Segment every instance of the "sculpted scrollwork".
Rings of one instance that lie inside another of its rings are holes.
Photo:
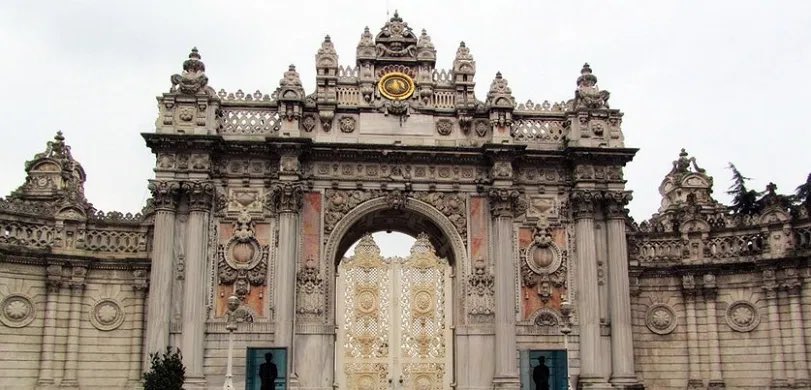
[[[251,286],[260,286],[265,284],[269,255],[269,246],[260,244],[255,236],[254,225],[250,215],[244,210],[234,225],[234,235],[225,245],[219,245],[218,252],[218,275],[220,284],[235,284],[235,294],[241,298],[248,294]]]
[[[488,270],[486,260],[479,258],[473,262],[473,271],[468,280],[467,296],[470,303],[469,309],[469,313],[473,319],[485,322],[494,315],[494,275]]]
[[[215,188],[213,184],[209,182],[183,182],[182,187],[183,193],[187,198],[190,211],[207,211],[211,209],[215,194]]]
[[[34,319],[36,315],[35,305],[29,297],[21,294],[9,294],[0,303],[0,322],[9,327],[14,328],[20,328],[29,325]]]
[[[537,292],[542,301],[546,302],[552,297],[552,288],[562,288],[566,286],[567,271],[566,250],[560,250],[553,242],[548,230],[536,230],[533,243],[520,253],[522,258],[521,267],[522,283],[527,287],[533,287],[537,286]]]
[[[603,193],[596,191],[576,190],[571,192],[570,201],[570,205],[574,219],[589,218],[593,218],[596,206],[603,198]]]
[[[324,291],[324,281],[317,264],[313,258],[309,258],[304,263],[297,275],[297,288],[299,297],[297,303],[297,313],[304,315],[321,315],[324,311],[324,306],[322,302]]]
[[[364,202],[380,195],[380,191],[344,190],[337,190],[327,189],[325,193],[326,204],[324,222],[324,229],[326,234],[331,233],[337,223],[352,209]]]
[[[463,238],[467,236],[467,208],[465,199],[460,195],[453,193],[430,192],[428,193],[418,193],[414,194],[415,198],[431,205],[441,212],[451,221],[458,232]]]

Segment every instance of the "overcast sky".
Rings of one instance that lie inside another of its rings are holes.
[[[289,64],[296,64],[308,93],[315,87],[314,56],[325,34],[331,35],[343,65],[355,65],[355,48],[365,25],[376,33],[396,7],[415,32],[425,27],[437,48],[437,68],[450,68],[458,42],[464,40],[477,61],[476,95],[482,101],[497,70],[502,71],[518,101],[570,100],[582,64],[589,61],[602,88],[611,91],[610,105],[624,112],[623,128],[627,146],[641,149],[626,171],[629,189],[635,191],[630,213],[638,221],[648,218],[659,206],[658,185],[683,146],[715,179],[715,197],[728,204],[729,162],[735,163],[759,191],[771,180],[784,192],[793,192],[811,170],[809,125],[804,117],[809,105],[811,54],[811,1],[624,1],[620,2],[512,1],[269,1],[58,1],[46,2],[3,0],[0,9],[0,85],[7,91],[0,96],[0,128],[6,137],[0,145],[0,193],[7,194],[24,182],[24,162],[40,151],[60,128],[88,175],[85,191],[90,201],[100,210],[139,211],[148,196],[145,181],[151,177],[154,160],[139,133],[153,131],[157,112],[155,96],[170,89],[169,75],[179,72],[191,46],[198,46],[214,89],[272,92]]]

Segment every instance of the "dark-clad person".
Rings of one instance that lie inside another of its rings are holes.
[[[549,390],[549,380],[550,372],[549,368],[545,364],[545,357],[542,356],[537,358],[539,365],[534,368],[533,373],[533,380],[535,384],[535,390]]]
[[[275,382],[278,377],[278,373],[277,366],[272,361],[273,357],[272,353],[266,353],[265,358],[266,362],[261,364],[259,370],[259,375],[261,382],[261,390],[271,390],[275,388]]]

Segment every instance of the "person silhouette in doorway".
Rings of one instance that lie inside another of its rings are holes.
[[[261,382],[261,390],[271,390],[275,388],[275,382],[278,377],[278,370],[276,364],[272,362],[273,357],[272,353],[265,353],[265,362],[260,365],[259,371],[259,375]]]
[[[533,373],[533,380],[535,384],[535,390],[550,390],[549,385],[549,380],[550,372],[549,368],[545,364],[545,357],[542,356],[537,358],[539,364],[534,368]]]

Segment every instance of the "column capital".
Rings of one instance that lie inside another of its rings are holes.
[[[632,195],[630,191],[608,191],[603,194],[603,206],[606,217],[610,219],[618,219],[625,220],[628,210],[625,208],[632,199]]]
[[[132,271],[133,278],[133,282],[132,287],[137,292],[144,292],[148,289],[149,283],[148,276],[146,270],[142,269],[137,269]]]
[[[767,298],[776,298],[777,294],[777,290],[779,286],[776,280],[775,273],[774,269],[767,269],[762,272],[762,277],[761,286],[765,292]]]
[[[800,291],[801,291],[803,282],[799,275],[797,269],[793,268],[784,268],[785,277],[782,282],[781,287],[787,291],[790,296],[799,295]]]
[[[682,275],[682,292],[685,298],[695,298],[697,290],[695,280],[693,274]]]
[[[492,216],[496,218],[503,217],[513,218],[525,212],[527,208],[527,202],[523,195],[517,190],[509,188],[490,188],[487,193],[489,200],[490,209]]]
[[[717,287],[716,276],[713,274],[704,274],[703,277],[703,286],[702,290],[705,300],[714,300],[717,296]]]
[[[268,196],[266,202],[271,210],[280,213],[298,213],[303,205],[304,184],[300,182],[285,182],[274,184],[270,186]]]
[[[196,181],[194,182],[186,182],[182,183],[181,187],[183,194],[187,199],[190,211],[206,212],[210,210],[215,196],[215,187],[213,183],[206,181]]]
[[[167,211],[172,212],[176,209],[178,202],[178,196],[180,192],[180,182],[172,180],[150,180],[148,187],[152,195],[152,203],[156,211]]]
[[[570,203],[574,219],[593,219],[597,204],[604,198],[602,192],[594,190],[589,190],[579,189],[577,190],[573,190],[570,195]]]

